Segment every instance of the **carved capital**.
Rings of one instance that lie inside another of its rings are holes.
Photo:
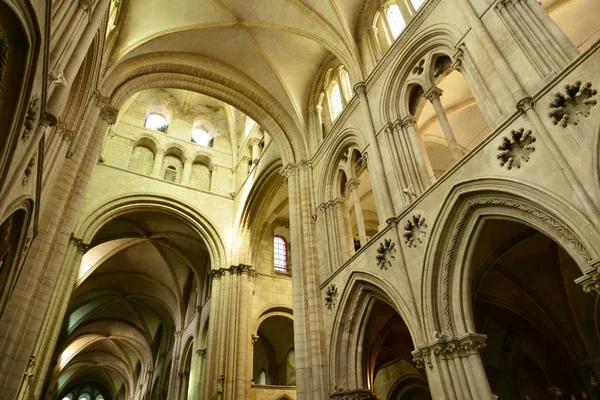
[[[478,354],[485,346],[486,335],[474,333],[469,333],[457,338],[448,334],[435,332],[434,335],[436,341],[427,346],[423,346],[417,350],[421,353],[431,351],[435,354],[435,356],[442,360],[457,358],[467,357],[474,354]]]
[[[207,349],[205,348],[201,349],[198,349],[196,353],[197,355],[198,356],[204,359],[205,358],[206,358]]]
[[[360,96],[366,96],[366,84],[363,82],[359,82],[355,84],[353,88],[354,93],[355,93]]]
[[[294,164],[288,164],[282,168],[280,172],[281,175],[283,176],[285,181],[287,182],[290,177],[295,175],[296,174],[297,166]]]
[[[336,387],[334,391],[328,394],[330,399],[343,400],[373,400],[377,398],[370,390],[361,388],[359,389],[347,390],[341,389],[343,388]]]
[[[358,190],[358,189],[360,185],[360,180],[354,179],[350,179],[346,184],[346,188],[351,191]]]
[[[443,92],[442,90],[434,86],[435,87],[431,87],[426,93],[425,91],[424,97],[431,102],[433,102],[433,101],[441,96]]]
[[[585,271],[583,276],[575,280],[575,283],[581,285],[586,293],[596,294],[600,294],[600,259],[597,259],[590,263],[591,267]]]
[[[75,237],[73,233],[72,232],[70,239],[74,244],[77,248],[78,252],[83,255],[87,253],[91,247],[91,245],[83,242],[83,239],[77,238]]]
[[[67,84],[66,78],[63,71],[53,71],[48,74],[48,80],[50,84],[55,84],[58,86],[66,86]]]
[[[530,109],[534,109],[535,105],[534,99],[530,97],[526,97],[522,99],[521,99],[517,102],[516,107],[520,112],[525,113]]]
[[[183,330],[179,330],[174,332],[174,336],[177,338],[181,338],[182,334],[183,334]]]
[[[100,117],[111,125],[114,125],[116,121],[119,111],[119,110],[109,105],[107,105],[102,108],[101,114],[100,112]]]

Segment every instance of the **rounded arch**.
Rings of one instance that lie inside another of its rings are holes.
[[[75,230],[74,235],[82,239],[84,243],[90,243],[96,233],[107,223],[117,217],[131,212],[143,210],[153,210],[165,212],[185,221],[196,231],[205,244],[210,257],[212,269],[218,269],[227,264],[227,255],[224,244],[220,234],[214,224],[208,218],[186,203],[164,196],[143,193],[116,197],[102,204],[82,219]]]
[[[272,306],[267,308],[261,312],[254,325],[255,325],[253,332],[255,334],[257,333],[259,328],[263,321],[271,317],[278,316],[284,317],[289,319],[293,321],[293,313],[292,309],[284,305],[279,306]]]
[[[533,186],[506,179],[481,179],[460,184],[451,191],[436,219],[425,254],[423,273],[423,287],[421,301],[424,305],[423,324],[428,335],[441,332],[452,336],[475,332],[470,307],[472,294],[470,281],[472,265],[469,261],[469,256],[477,242],[478,232],[481,228],[481,222],[487,219],[502,219],[515,221],[535,229],[556,242],[570,255],[583,272],[589,267],[589,263],[598,257],[598,247],[600,237],[587,218],[567,201]],[[570,215],[569,221],[564,220],[563,215]],[[435,339],[432,335],[429,340]]]
[[[144,55],[130,58],[112,67],[101,85],[101,92],[107,94],[111,99],[111,104],[118,108],[135,93],[145,89],[164,87],[188,90],[207,95],[232,105],[255,120],[271,134],[286,163],[294,163],[308,157],[306,142],[299,125],[275,99],[247,76],[229,66],[207,57],[183,53],[161,53]]]
[[[329,360],[330,364],[330,376],[329,381],[339,387],[348,388],[366,388],[367,375],[362,364],[362,341],[369,314],[375,300],[380,300],[394,309],[406,325],[415,347],[422,342],[422,334],[418,318],[415,313],[393,286],[376,277],[364,272],[354,272],[346,283],[333,320],[333,331],[331,335]],[[333,386],[330,390],[336,390]]]
[[[187,155],[185,147],[177,143],[169,143],[165,148],[165,155],[173,155],[177,157],[183,162],[187,159]]]
[[[379,116],[382,121],[394,121],[410,115],[408,111],[408,87],[407,83],[409,79],[416,83],[421,82],[423,84],[421,79],[409,78],[412,70],[417,63],[426,56],[433,52],[437,54],[442,53],[450,55],[455,52],[455,44],[462,35],[457,27],[447,23],[434,25],[426,29],[412,40],[412,45],[406,46],[393,62],[395,66],[390,71],[385,79],[379,109]],[[429,66],[430,62],[426,60],[423,64]]]
[[[157,138],[149,134],[143,134],[137,138],[135,142],[133,147],[143,146],[149,148],[154,153],[156,153],[158,148],[158,143]]]

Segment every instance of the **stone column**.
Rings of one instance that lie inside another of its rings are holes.
[[[351,97],[351,93],[347,93],[347,91],[343,83],[343,78],[341,72],[341,66],[337,68],[336,67],[335,73],[339,86],[341,95],[342,105],[343,103],[343,108],[346,108],[348,101]]]
[[[368,29],[368,33],[372,48],[373,48],[375,59],[375,63],[379,61],[383,55],[383,53],[381,45],[379,42],[378,33],[378,29],[376,26],[372,26]]]
[[[60,86],[56,86],[51,95],[48,104],[48,109],[50,113],[57,116],[61,115],[67,102],[70,90],[78,72],[89,49],[107,12],[110,0],[99,0],[88,25],[79,40],[73,52],[69,58],[69,61],[64,71],[64,78],[67,84]]]
[[[442,91],[435,87],[433,87],[427,91],[424,96],[432,103],[448,144],[448,146],[452,155],[455,160],[459,160],[462,158],[463,154],[459,147],[443,107],[441,103],[440,98]]]
[[[261,153],[260,146],[259,148],[260,140],[261,139],[256,138],[249,140],[249,143],[251,147],[251,152],[252,156],[251,161],[252,159],[252,164],[255,165],[258,163]]]
[[[354,92],[358,95],[362,112],[365,119],[366,133],[368,145],[368,150],[372,174],[370,174],[372,183],[372,188],[377,202],[380,219],[380,228],[386,225],[388,219],[395,218],[396,214],[394,209],[388,184],[385,175],[385,171],[377,138],[366,92],[366,85],[361,82],[354,86]]]
[[[382,26],[383,26],[385,35],[389,44],[388,48],[392,46],[391,45],[395,40],[388,22],[386,12],[388,7],[382,6],[379,8],[380,14],[381,12]]]
[[[180,379],[179,374],[179,370],[181,354],[181,342],[183,331],[179,329],[179,331],[174,332],[174,342],[172,350],[170,378],[169,380],[168,395],[168,399],[177,399],[178,394],[179,390]]]
[[[314,187],[312,168],[309,162],[302,161],[298,165],[288,164],[281,171],[288,185],[292,259],[292,281],[294,324],[294,340],[296,359],[296,386],[297,400],[310,400],[326,398],[327,367],[327,351],[325,345],[325,327],[323,319],[323,305],[319,285],[321,281],[320,277],[317,252],[317,238],[315,234],[315,227],[312,220],[314,195],[312,191]]]
[[[340,255],[339,263],[338,267],[345,263],[353,253],[353,241],[351,231],[349,224],[349,214],[344,199],[338,198],[333,201],[333,216],[335,220],[337,233],[337,237],[339,237]]]
[[[164,157],[165,150],[163,149],[157,149],[155,155],[154,159],[152,172],[151,175],[155,177],[160,177],[160,174]]]
[[[420,347],[413,352],[414,360],[417,367],[425,369],[430,383],[431,394],[433,398],[445,400],[493,400],[494,398],[486,376],[479,352],[485,345],[486,336],[474,333],[469,333],[457,338],[444,334],[439,334],[436,340],[431,344]]]
[[[0,336],[3,340],[0,349],[0,398],[13,396],[19,385],[21,378],[15,380],[14,370],[22,371],[26,368],[28,359],[34,355],[37,360],[34,371],[36,392],[41,392],[42,383],[38,380],[45,377],[53,353],[64,312],[62,308],[47,310],[52,298],[61,294],[57,292],[57,282],[64,272],[61,268],[78,213],[81,207],[89,178],[98,158],[102,141],[109,124],[116,118],[117,110],[107,105],[105,97],[95,96],[86,110],[86,122],[82,125],[80,135],[80,146],[84,151],[78,151],[70,158],[65,160],[47,205],[41,213],[38,235],[32,243],[10,301],[7,305],[0,328]],[[19,396],[25,396],[26,386],[21,386]],[[37,342],[30,340],[32,336],[37,338]],[[99,114],[101,118],[96,124]]]
[[[206,358],[207,348],[202,348],[197,350],[196,354],[198,358],[197,363],[198,368],[197,369],[196,378],[195,382],[196,388],[194,399],[191,400],[203,398],[205,373],[206,367]]]
[[[222,312],[220,308],[222,302],[221,289],[221,279],[222,273],[220,269],[213,269],[211,272],[211,303],[210,318],[207,339],[206,365],[203,383],[202,399],[211,399],[215,397],[217,389],[217,381],[221,373],[219,365],[220,352],[219,345],[219,324]]]
[[[189,156],[185,161],[183,168],[181,183],[181,184],[185,185],[189,185],[191,176],[193,161]]]
[[[236,317],[237,333],[236,360],[234,390],[235,394],[234,399],[245,399],[249,397],[250,382],[251,378],[248,372],[248,363],[247,358],[250,341],[250,334],[248,328],[249,303],[248,298],[249,297],[248,284],[249,275],[255,273],[250,266],[240,265],[234,269],[235,276],[239,282],[238,303],[238,311]]]
[[[395,124],[394,127],[405,146],[406,150],[410,153],[410,162],[413,166],[412,170],[413,174],[413,186],[416,194],[418,195],[426,190],[431,185],[434,174],[429,157],[423,143],[422,139],[416,129],[416,119],[410,116],[403,119],[399,124]]]
[[[321,265],[326,268],[330,273],[333,269],[333,244],[331,243],[332,235],[330,234],[331,230],[328,219],[328,208],[327,203],[323,203],[317,207],[317,235],[320,242],[324,244],[323,246],[319,246],[322,255],[321,260]]]
[[[355,215],[357,223],[359,237],[361,244],[361,246],[365,246],[367,242],[367,237],[365,228],[365,224],[360,200],[360,196],[358,190],[360,184],[360,180],[352,179],[346,184],[346,188],[351,191],[351,195],[353,200]]]
[[[317,143],[319,144],[324,140],[325,136],[325,135],[322,116],[322,109],[323,109],[321,105],[317,104],[314,108],[315,117],[316,121],[316,127],[317,139]],[[316,152],[316,147],[315,150]]]
[[[102,146],[100,156],[98,162],[100,163],[104,163],[107,150],[112,139],[116,136],[116,132],[111,128],[106,136]],[[128,155],[131,157],[131,154]]]

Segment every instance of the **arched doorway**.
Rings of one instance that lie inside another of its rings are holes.
[[[493,393],[501,399],[568,399],[595,398],[599,393],[592,383],[599,378],[600,368],[599,302],[597,297],[588,295],[574,281],[581,276],[581,271],[573,259],[552,239],[527,225],[503,219],[491,219],[484,222],[472,254],[472,302],[476,332],[487,335],[486,348],[480,355]]]

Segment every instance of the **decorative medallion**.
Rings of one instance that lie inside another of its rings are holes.
[[[522,163],[529,161],[531,153],[535,152],[535,146],[532,144],[537,140],[532,134],[531,130],[526,131],[522,128],[516,131],[512,129],[511,134],[511,138],[504,137],[502,142],[498,149],[501,152],[496,156],[500,161],[501,166],[506,166],[509,171],[514,167],[518,169],[521,167]]]
[[[377,260],[377,264],[381,269],[386,270],[392,266],[392,262],[395,258],[394,254],[396,253],[395,244],[391,239],[385,239],[383,243],[380,243],[379,247],[377,250],[378,254],[376,258]]]
[[[327,289],[325,299],[325,306],[326,306],[328,310],[333,310],[335,307],[337,303],[338,294],[338,290],[335,284],[330,284],[328,288]]]
[[[574,85],[566,85],[564,94],[559,92],[555,94],[554,99],[549,105],[553,110],[548,114],[552,119],[554,125],[560,124],[563,128],[570,124],[577,125],[581,117],[588,117],[590,113],[590,109],[597,104],[597,100],[591,98],[597,94],[597,90],[592,88],[592,84],[589,82],[582,86],[581,81],[577,81]]]
[[[424,230],[427,226],[425,222],[425,218],[418,214],[412,216],[407,222],[404,228],[405,230],[403,235],[406,243],[410,247],[417,247],[418,244],[423,242],[422,238],[427,235]]]

